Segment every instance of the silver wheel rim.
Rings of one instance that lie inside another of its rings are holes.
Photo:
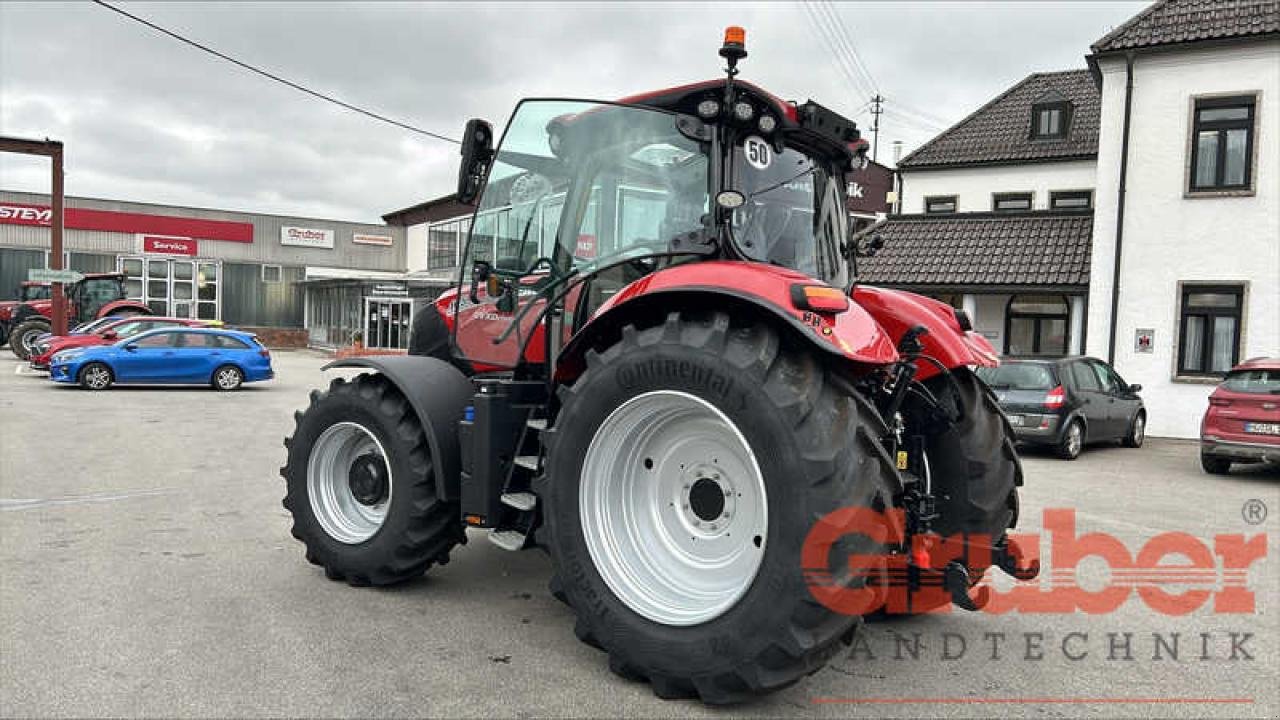
[[[597,430],[587,450],[579,483],[579,513],[585,539],[594,566],[619,600],[645,618],[664,625],[688,626],[710,621],[730,609],[750,587],[762,562],[767,541],[767,495],[762,473],[749,445],[734,423],[709,402],[679,391],[655,391],[636,396],[615,409]]]
[[[217,382],[220,388],[225,389],[231,389],[237,386],[239,382],[238,371],[231,368],[224,368],[217,373]]]
[[[87,385],[93,389],[103,389],[108,385],[110,378],[109,372],[103,367],[99,365],[93,365],[85,371],[85,380]]]
[[[1067,445],[1068,453],[1073,456],[1079,453],[1082,441],[1080,425],[1076,423],[1071,426],[1068,432]]]
[[[394,482],[385,451],[376,436],[363,426],[352,422],[340,422],[329,427],[318,437],[310,453],[307,470],[307,486],[310,505],[316,520],[330,537],[345,544],[359,544],[373,536],[385,521],[392,497]],[[350,487],[350,473],[356,460],[371,453],[381,458],[386,475],[386,497],[376,504],[366,505],[357,500]]]
[[[22,335],[21,342],[23,349],[29,354],[36,354],[36,347],[35,339],[40,333],[37,331],[28,331]]]
[[[1145,429],[1145,422],[1143,417],[1140,415],[1135,418],[1134,433],[1133,433],[1135,444],[1140,444],[1143,440]]]

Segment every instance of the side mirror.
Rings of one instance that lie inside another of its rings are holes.
[[[114,340],[118,338],[117,332],[113,330],[106,330],[102,335],[103,339],[108,340]]]
[[[474,118],[467,121],[461,144],[461,160],[458,177],[457,190],[458,201],[465,204],[471,204],[479,194],[494,154],[492,125],[482,119]]]
[[[1134,393],[1139,393],[1142,389],[1142,384],[1132,384],[1128,386],[1129,392]]]
[[[129,352],[134,352],[138,349],[136,344],[131,343],[125,345],[123,349]]]

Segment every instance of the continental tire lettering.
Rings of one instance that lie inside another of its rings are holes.
[[[626,389],[632,390],[643,385],[656,385],[665,386],[666,381],[677,380],[706,392],[712,397],[724,400],[728,400],[734,390],[734,382],[732,378],[688,360],[668,358],[652,358],[641,362],[624,365],[617,370],[618,384]]]

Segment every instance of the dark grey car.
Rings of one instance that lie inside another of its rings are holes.
[[[1129,385],[1105,362],[1088,356],[1049,359],[1004,358],[998,368],[978,368],[978,374],[994,391],[1019,440],[1026,443],[1053,447],[1061,458],[1074,459],[1086,444],[1119,441],[1129,447],[1140,447],[1145,436],[1146,411],[1140,396],[1141,385]]]

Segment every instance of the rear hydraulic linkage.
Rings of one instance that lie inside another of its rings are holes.
[[[924,575],[938,572],[931,566],[928,549],[938,539],[932,524],[939,518],[926,451],[926,434],[941,432],[962,418],[964,408],[945,406],[924,386],[914,381],[919,360],[930,362],[939,368],[948,381],[955,382],[948,369],[924,353],[919,338],[929,332],[926,327],[917,325],[905,332],[897,345],[901,360],[890,369],[880,388],[884,398],[881,407],[882,415],[889,424],[889,433],[883,439],[904,478],[903,506],[906,511],[904,549],[908,557],[907,589],[913,593],[919,589]],[[941,583],[955,605],[970,611],[979,610],[987,604],[990,596],[987,588],[979,588],[975,596],[969,593],[975,583],[965,562],[952,559],[941,572]],[[1036,578],[1040,569],[1038,558],[1028,562],[1016,540],[1005,535],[991,549],[991,563],[1019,581]],[[908,393],[914,393],[924,400],[925,414],[909,436],[901,412]],[[915,541],[916,536],[926,539],[918,548]]]

